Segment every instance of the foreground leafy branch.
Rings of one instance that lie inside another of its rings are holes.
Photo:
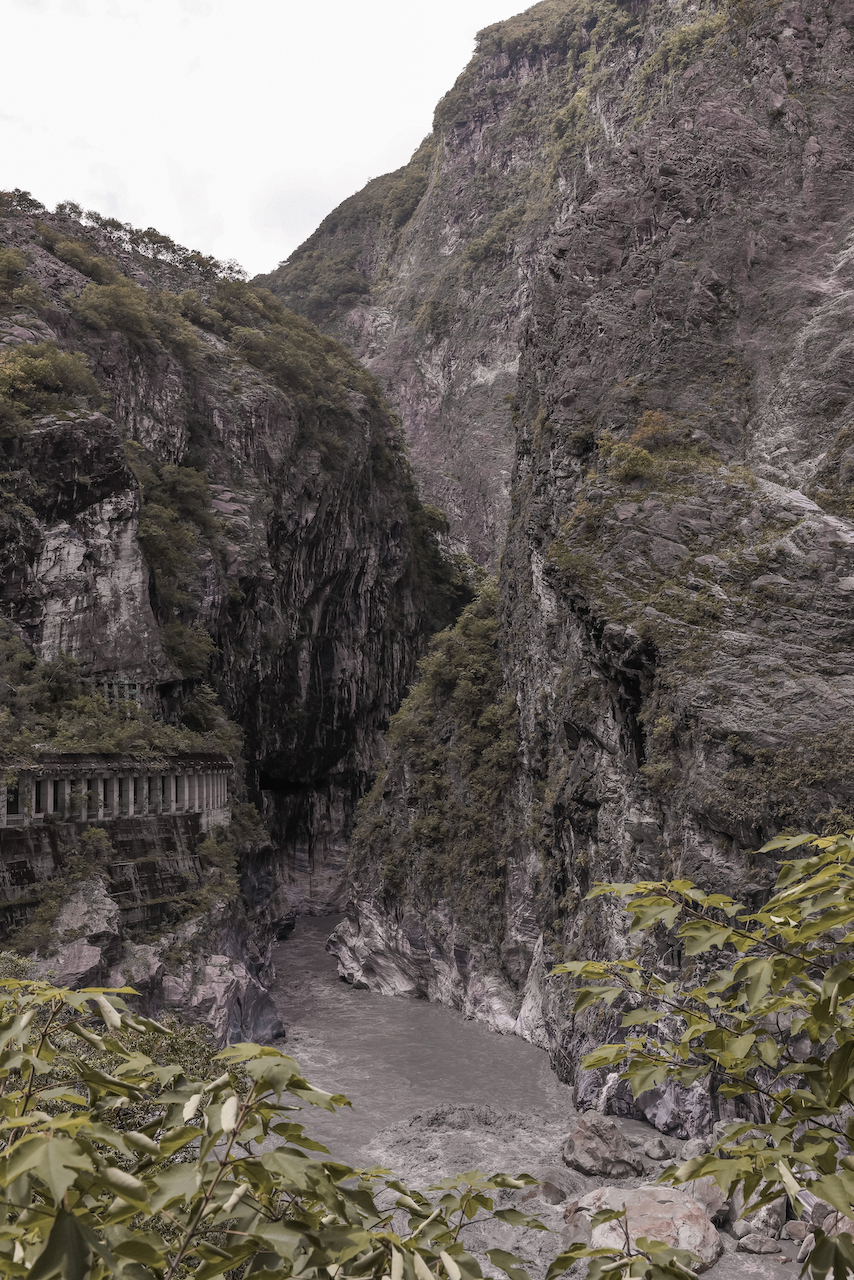
[[[809,857],[783,862],[771,899],[757,912],[723,894],[707,894],[689,880],[596,885],[587,897],[614,896],[625,900],[632,919],[630,934],[674,928],[688,964],[678,979],[663,977],[642,959],[567,962],[552,971],[576,978],[576,1012],[601,1001],[621,1009],[621,1038],[598,1048],[584,1058],[584,1068],[620,1067],[635,1096],[668,1080],[690,1087],[704,1082],[720,1095],[741,1101],[750,1118],[731,1126],[729,1134],[711,1153],[665,1171],[661,1180],[676,1184],[711,1175],[728,1197],[740,1186],[751,1213],[786,1192],[798,1214],[813,1195],[854,1220],[854,972],[851,961],[854,915],[854,831],[844,835],[779,837],[761,851],[788,854],[805,845],[816,851]],[[808,1261],[815,1277],[854,1271],[854,1241],[847,1231],[829,1238],[816,1231]],[[630,1275],[647,1274],[625,1258],[612,1264]],[[554,1276],[579,1255],[570,1251],[551,1268]]]
[[[408,1188],[383,1169],[358,1170],[337,1161],[292,1118],[304,1104],[331,1110],[348,1104],[345,1097],[321,1092],[304,1079],[295,1060],[273,1048],[239,1043],[215,1055],[221,1073],[213,1080],[196,1080],[180,1063],[161,1065],[128,1043],[141,1034],[169,1035],[166,1027],[130,1013],[123,999],[129,988],[75,992],[40,982],[10,978],[0,981],[0,1274],[37,1280],[171,1280],[188,1276],[208,1280],[227,1275],[334,1279],[346,1276],[400,1280],[479,1280],[481,1263],[464,1246],[465,1228],[485,1214],[512,1225],[540,1228],[542,1224],[514,1209],[494,1209],[494,1192],[533,1184],[529,1176],[462,1174],[429,1188],[439,1199]],[[496,1249],[487,1251],[491,1262],[515,1280],[528,1280],[521,1257]]]

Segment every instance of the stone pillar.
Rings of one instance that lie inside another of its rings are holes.
[[[167,789],[166,804],[166,812],[171,815],[176,812],[177,804],[177,773],[171,770],[166,776],[166,785]]]
[[[99,775],[92,780],[95,788],[95,800],[96,816],[98,821],[103,821],[105,814],[105,792],[107,784],[107,778]]]
[[[7,787],[4,779],[0,776],[0,827],[5,827],[7,820]]]

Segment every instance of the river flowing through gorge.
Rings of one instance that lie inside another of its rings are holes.
[[[498,1205],[513,1205],[525,1194],[534,1201],[528,1206],[552,1231],[530,1231],[491,1221],[488,1230],[475,1223],[466,1228],[468,1248],[478,1251],[492,1246],[518,1250],[531,1261],[534,1280],[540,1280],[566,1234],[562,1203],[575,1189],[579,1178],[562,1163],[561,1147],[576,1118],[570,1089],[551,1072],[547,1053],[514,1036],[500,1035],[446,1007],[420,999],[382,995],[348,985],[338,977],[336,962],[324,946],[337,921],[334,917],[301,917],[292,935],[275,948],[277,979],[272,993],[288,1036],[284,1048],[297,1060],[306,1077],[319,1088],[345,1093],[353,1105],[334,1114],[308,1107],[300,1117],[309,1135],[327,1145],[334,1157],[361,1167],[384,1165],[410,1186],[423,1191],[440,1178],[464,1171],[528,1173],[547,1184],[552,1201],[542,1198],[542,1190],[499,1192]]]
[[[573,1092],[551,1072],[547,1054],[515,1036],[498,1034],[450,1009],[421,999],[381,995],[340,981],[335,960],[324,946],[337,921],[332,917],[301,917],[292,935],[276,947],[277,979],[272,993],[288,1035],[285,1047],[315,1086],[344,1093],[353,1104],[334,1115],[309,1107],[300,1115],[309,1135],[328,1146],[334,1158],[362,1167],[385,1166],[412,1188],[426,1191],[441,1178],[466,1171],[528,1173],[540,1181],[536,1188],[498,1192],[495,1207],[517,1206],[534,1215],[548,1230],[532,1230],[494,1221],[466,1226],[466,1248],[482,1255],[487,1248],[505,1248],[526,1259],[531,1280],[543,1280],[551,1260],[578,1237],[575,1219],[564,1212],[587,1193],[615,1182],[628,1191],[653,1182],[672,1157],[680,1160],[684,1142],[667,1138],[670,1156],[649,1146],[662,1137],[648,1124],[625,1117],[616,1118],[618,1146],[631,1148],[638,1168],[604,1177],[605,1169],[586,1175],[563,1163],[564,1143],[581,1119],[573,1104]],[[710,1280],[774,1280],[799,1249],[797,1242],[782,1239],[777,1253],[767,1257],[735,1252],[736,1237],[723,1233],[721,1258],[703,1273]],[[391,1207],[397,1193],[382,1191],[378,1203]],[[498,1274],[487,1263],[485,1274]]]
[[[337,921],[332,917],[302,917],[291,936],[277,946],[275,958],[278,977],[273,993],[280,1017],[287,1030],[286,1050],[296,1058],[308,1079],[321,1088],[344,1093],[354,1105],[333,1116],[317,1111],[305,1117],[309,1131],[342,1158],[361,1163],[378,1159],[382,1148],[395,1140],[389,1132],[411,1124],[414,1131],[429,1125],[428,1117],[457,1109],[459,1124],[464,1112],[525,1117],[530,1128],[567,1130],[574,1112],[571,1090],[553,1075],[545,1052],[516,1037],[500,1035],[448,1008],[423,1000],[381,995],[354,987],[339,980],[335,959],[323,948]],[[515,1165],[516,1157],[510,1149],[503,1161]]]

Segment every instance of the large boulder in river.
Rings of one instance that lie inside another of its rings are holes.
[[[630,1146],[614,1122],[595,1112],[590,1112],[580,1119],[564,1143],[562,1154],[564,1162],[567,1166],[589,1176],[620,1177],[644,1174],[644,1165],[642,1159]]]
[[[590,1241],[593,1248],[624,1248],[623,1222],[627,1226],[632,1245],[641,1237],[657,1240],[671,1247],[690,1250],[701,1260],[698,1270],[703,1270],[715,1263],[723,1251],[723,1244],[715,1227],[696,1201],[680,1190],[658,1185],[643,1185],[629,1188],[602,1187],[579,1199],[577,1208],[589,1217],[604,1209],[625,1209],[625,1218],[601,1224],[592,1230]]]
[[[706,1176],[683,1184],[680,1189],[698,1203],[705,1213],[714,1223],[719,1225],[727,1220],[731,1211],[731,1205],[713,1177]]]

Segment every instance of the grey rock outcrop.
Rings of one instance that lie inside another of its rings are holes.
[[[614,1122],[592,1111],[580,1118],[564,1143],[562,1154],[564,1162],[571,1168],[590,1176],[620,1177],[643,1174],[644,1170],[643,1162],[632,1149]]]
[[[732,1213],[732,1206],[714,1179],[707,1176],[683,1184],[680,1189],[698,1203],[709,1218],[717,1225],[721,1225],[728,1221]],[[683,1148],[682,1163],[690,1159]]]
[[[584,1196],[578,1201],[578,1208],[589,1217],[604,1209],[625,1209],[625,1218],[593,1226],[590,1241],[593,1248],[623,1248],[625,1243],[623,1222],[633,1245],[639,1236],[659,1240],[671,1247],[688,1249],[700,1259],[699,1271],[706,1270],[715,1263],[723,1251],[721,1240],[712,1223],[696,1202],[679,1190],[655,1185],[645,1185],[631,1188],[603,1187]]]
[[[65,900],[55,921],[47,953],[33,962],[33,972],[57,985],[77,989],[89,986],[131,986],[140,999],[128,998],[151,1017],[171,1013],[182,1022],[205,1022],[220,1045],[241,1040],[270,1043],[286,1035],[266,986],[272,976],[268,960],[261,955],[245,921],[241,924],[221,907],[203,919],[192,920],[153,943],[137,943],[124,935],[120,911],[101,876],[84,882]]]
[[[96,877],[82,883],[64,902],[54,922],[52,933],[52,944],[47,955],[36,963],[35,971],[59,986],[73,988],[107,984],[111,965],[119,958],[122,946],[122,932],[120,911],[114,899],[109,895],[103,878]]]
[[[737,1247],[738,1251],[753,1254],[774,1254],[780,1252],[780,1246],[777,1240],[757,1233],[749,1233],[739,1238]]]

